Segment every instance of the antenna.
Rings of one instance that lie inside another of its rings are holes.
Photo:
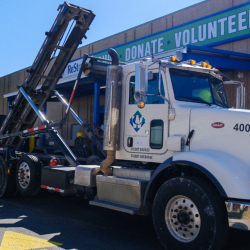
[[[153,48],[152,47],[152,52],[151,53],[152,57],[152,61],[154,59]]]

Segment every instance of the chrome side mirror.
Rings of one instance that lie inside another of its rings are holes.
[[[222,83],[227,84],[237,84],[241,86],[237,87],[236,92],[236,109],[245,109],[245,85],[244,83],[232,80],[228,81],[225,81]]]
[[[148,66],[142,63],[136,65],[135,78],[135,92],[143,93],[147,93],[148,89]]]
[[[141,102],[146,102],[147,96],[145,95],[148,91],[148,66],[142,63],[138,64],[136,64],[135,77],[135,89],[134,98],[138,105],[140,105]],[[141,108],[143,107],[139,106],[137,107]]]

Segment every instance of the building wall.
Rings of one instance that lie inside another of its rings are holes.
[[[119,33],[91,44],[82,47],[77,50],[73,56],[72,60],[82,57],[85,53],[90,54],[125,43],[177,26],[203,17],[212,14],[249,2],[250,0],[208,0],[192,6],[141,25]],[[7,114],[7,99],[1,98],[4,94],[17,91],[16,86],[23,83],[27,74],[26,68],[16,72],[0,78],[0,114]],[[72,106],[84,122],[91,124],[93,120],[93,96],[87,96],[85,97],[75,99]],[[250,38],[232,42],[214,47],[214,48],[231,51],[246,53],[250,53]],[[64,109],[60,103],[48,103],[47,108],[47,114],[48,118],[57,121],[61,119],[64,112]],[[75,123],[71,115],[68,118],[67,123],[61,131],[62,136],[66,139],[70,139],[71,131],[71,125]],[[244,78],[240,80],[246,83],[246,108],[250,108],[249,86],[250,86],[249,78],[250,74],[249,71],[244,71]],[[226,89],[230,106],[235,106],[235,88],[227,85]],[[228,72],[227,75],[233,79],[238,81],[237,74],[239,72]],[[104,105],[104,97],[101,97],[101,105]],[[39,125],[38,120],[35,125]]]
[[[87,124],[93,129],[94,109],[94,96],[92,95],[87,95],[89,96],[77,97],[75,98],[72,103],[72,108],[78,115],[83,122]],[[62,104],[58,102],[48,102],[47,105],[47,111],[46,116],[48,120],[52,120],[53,122],[57,122],[61,121],[66,111]],[[78,124],[71,114],[69,114],[67,118],[66,123],[63,127],[63,128],[58,130],[64,139],[69,140],[73,140],[76,138],[72,138],[71,133],[71,126],[74,124]],[[101,95],[100,98],[100,106],[104,106],[105,102],[105,96]],[[37,119],[36,125],[39,126],[41,123]],[[83,130],[81,127],[79,132],[83,132]]]
[[[225,76],[226,74],[230,79],[238,81],[245,83],[246,87],[245,101],[247,110],[248,109],[250,109],[250,71],[239,71],[243,73],[243,78],[239,79],[237,75],[240,72],[238,71],[231,71],[229,72],[225,72]],[[236,85],[227,85],[226,84],[225,89],[227,95],[227,99],[229,104],[229,107],[236,107]]]
[[[184,9],[162,17],[141,25],[119,33],[96,42],[82,47],[77,50],[73,56],[72,60],[82,57],[85,53],[90,54],[125,43],[171,28],[203,17],[209,15],[231,8],[244,3],[250,2],[250,0],[208,0]],[[26,75],[26,68],[19,71],[6,76],[0,78],[0,95],[2,95],[2,91],[6,93],[17,91],[16,86],[23,83]],[[250,38],[213,47],[215,48],[232,51],[246,53],[250,53]],[[6,108],[2,110],[2,105],[1,105],[0,112],[6,112]],[[0,104],[4,101],[0,99]],[[83,39],[83,43],[85,42]]]

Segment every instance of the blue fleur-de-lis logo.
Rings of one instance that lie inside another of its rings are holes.
[[[130,123],[132,127],[133,127],[136,132],[138,132],[140,129],[145,123],[145,118],[143,117],[142,116],[140,112],[138,111],[132,116],[134,117],[130,118]]]

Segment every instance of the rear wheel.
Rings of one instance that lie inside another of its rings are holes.
[[[17,193],[17,188],[15,180],[15,176],[14,174],[10,175],[8,174],[7,169],[6,163],[2,157],[0,157],[0,197],[6,198],[15,196]]]
[[[163,184],[157,193],[154,200],[152,216],[156,233],[163,246],[169,250],[198,250],[203,249],[218,250],[223,248],[228,236],[228,222],[225,204],[215,189],[207,182],[199,179],[190,177],[191,178],[176,178],[169,180]]]
[[[39,160],[36,156],[32,155],[28,155],[24,154],[19,160],[16,171],[16,182],[18,190],[23,196],[33,196],[37,194],[39,192],[41,184],[41,164]]]

